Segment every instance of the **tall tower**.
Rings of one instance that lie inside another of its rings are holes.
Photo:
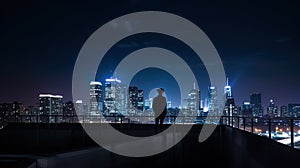
[[[217,94],[217,90],[215,86],[210,86],[208,90],[208,112],[213,114],[214,115],[219,115],[218,106]]]
[[[110,78],[105,80],[105,92],[104,107],[104,111],[106,115],[110,115],[121,114],[125,115],[126,113],[126,106],[127,96],[125,86],[121,85],[121,80],[120,80],[115,77],[116,78]]]
[[[250,96],[250,103],[252,107],[253,116],[263,116],[263,111],[261,103],[261,93],[251,93]]]
[[[134,86],[130,86],[128,90],[129,94],[129,99],[128,108],[131,109],[137,108],[138,100],[138,88]]]
[[[129,99],[128,108],[132,114],[133,113],[135,112],[135,110],[143,111],[144,105],[144,95],[143,90],[139,90],[138,87],[132,86],[130,86],[128,91],[129,93]]]
[[[232,94],[231,86],[229,85],[229,81],[227,77],[226,79],[226,86],[224,87],[225,103],[223,114],[226,116],[234,116],[238,115],[238,108],[235,104],[234,98]],[[229,124],[232,121],[228,121]]]
[[[137,103],[137,109],[141,111],[143,111],[144,105],[144,91],[142,90],[138,90]]]
[[[229,84],[228,78],[226,78],[226,86],[224,88],[225,99],[227,100],[228,98],[232,96],[231,90],[231,86]]]
[[[189,96],[189,100],[190,98],[189,105],[189,106],[192,112],[193,112],[193,116],[195,116],[200,108],[200,92],[197,88],[196,90],[196,86],[194,82],[193,89],[190,91]]]
[[[283,117],[289,117],[287,107],[286,105],[282,105],[280,108],[280,116]]]
[[[278,117],[278,108],[275,104],[274,100],[272,99],[270,99],[269,104],[267,108],[267,114],[271,117]]]
[[[103,112],[103,96],[102,83],[100,82],[95,81],[91,81],[90,84],[90,115],[92,116],[99,115],[100,112]]]
[[[199,115],[200,107],[200,92],[197,88],[196,90],[196,84],[194,83],[193,87],[189,93],[188,96],[188,98],[184,99],[183,102],[184,105],[182,109],[182,113],[185,117],[184,121],[187,122],[194,123],[197,115]]]

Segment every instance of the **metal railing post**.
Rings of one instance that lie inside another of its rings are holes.
[[[292,119],[290,119],[290,124],[291,124],[290,128],[291,132],[291,147],[294,148],[294,120]]]
[[[255,132],[254,131],[254,125],[253,118],[251,118],[251,133]]]
[[[243,117],[243,129],[245,132],[246,126],[246,120],[245,122],[246,118],[247,117]]]
[[[123,131],[123,116],[120,116],[121,120],[122,121],[120,121],[121,123],[120,128],[121,126],[121,131]]]
[[[268,122],[268,127],[269,135],[269,139],[271,139],[271,119],[269,117]]]

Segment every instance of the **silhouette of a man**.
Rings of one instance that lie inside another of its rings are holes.
[[[158,95],[154,98],[153,102],[152,107],[155,114],[155,133],[157,133],[157,128],[159,123],[160,130],[162,130],[162,126],[163,126],[164,119],[167,113],[166,108],[166,97],[163,96],[164,89],[163,88],[159,88],[157,89]]]

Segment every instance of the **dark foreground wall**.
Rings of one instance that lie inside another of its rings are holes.
[[[234,167],[239,168],[241,167],[246,168],[254,167],[252,168],[275,168],[296,167],[300,167],[300,150],[294,149],[282,144],[276,142],[265,137],[262,137],[251,133],[228,127],[223,127],[221,133],[222,131],[222,138],[224,155],[224,159],[229,163],[228,166],[234,168]]]
[[[208,164],[217,166],[227,167],[225,162],[221,161],[222,157],[222,152],[220,146],[220,138],[219,127],[208,140],[203,143],[198,143],[198,136],[202,126],[200,125],[195,125],[185,138],[174,147],[160,154],[154,156],[139,158],[134,158],[122,156],[109,152],[98,146],[86,135],[79,124],[63,125],[27,125],[11,124],[3,130],[0,130],[0,144],[2,157],[11,154],[16,157],[20,155],[24,155],[31,158],[35,158],[36,162],[34,163],[39,167],[166,167],[190,167],[195,165],[199,166],[203,166]],[[154,125],[140,125],[134,124],[129,127],[125,125],[124,126],[122,131],[128,134],[138,136],[145,136],[154,134]]]
[[[238,130],[223,126],[218,126],[210,138],[206,141],[202,143],[198,143],[198,136],[202,126],[200,125],[194,125],[192,129],[184,139],[172,148],[158,155],[140,158],[134,158],[126,157],[111,153],[96,145],[84,132],[80,124],[61,125],[25,125],[13,124],[0,131],[0,168],[4,166],[9,168],[9,162],[2,162],[12,158],[23,158],[14,160],[18,163],[11,167],[21,166],[26,167],[30,164],[23,164],[25,159],[32,160],[32,167],[205,167],[220,167],[224,168],[229,167],[288,167],[297,164],[297,159],[300,160],[300,153],[296,150],[269,140],[269,139]],[[143,136],[154,134],[154,129],[153,125],[132,125],[129,127],[124,125],[122,131],[130,135]]]

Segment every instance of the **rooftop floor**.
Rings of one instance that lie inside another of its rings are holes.
[[[185,167],[194,165],[203,166],[208,164],[212,166],[233,167],[288,167],[299,163],[300,155],[300,151],[266,138],[237,129],[225,126],[218,126],[211,136],[203,143],[198,143],[198,137],[203,125],[194,125],[188,134],[177,145],[162,153],[152,156],[138,158],[121,156],[110,152],[97,145],[94,141],[90,139],[82,128],[80,124],[10,124],[0,131],[0,167],[26,167],[30,166],[37,167],[160,167],[164,166],[173,167]],[[121,130],[120,125],[115,124],[114,127],[127,134],[137,136],[148,136],[154,134],[154,125],[150,124],[131,124],[130,127],[125,124]],[[185,125],[177,125],[179,127]]]

